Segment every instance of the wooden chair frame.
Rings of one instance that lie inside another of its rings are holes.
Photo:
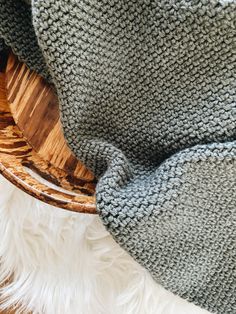
[[[59,107],[57,98],[54,92],[53,87],[48,84],[38,75],[29,69],[22,63],[10,52],[8,55],[0,55],[0,168],[1,174],[23,191],[42,201],[52,205],[72,211],[92,214],[96,213],[95,196],[95,191],[96,181],[93,175],[73,154],[68,147],[64,138],[59,116]]]

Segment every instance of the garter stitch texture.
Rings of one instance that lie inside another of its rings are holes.
[[[4,48],[3,44],[10,46],[14,53],[18,56],[20,60],[26,62],[28,66],[39,73],[47,79],[50,80],[50,76],[40,49],[39,49],[36,36],[34,30],[32,26],[32,17],[31,10],[29,5],[30,1],[26,0],[25,1],[17,0],[3,0],[5,1],[0,0],[0,51]]]
[[[98,211],[103,222],[118,243],[123,247],[141,264],[148,269],[154,278],[169,290],[213,312],[221,314],[236,314],[236,4],[235,0],[66,0],[32,0],[33,23],[38,43],[32,35],[32,42],[23,36],[19,37],[20,26],[13,23],[15,38],[2,20],[0,24],[0,34],[19,56],[42,75],[47,76],[39,45],[58,93],[65,135],[71,148],[82,161],[93,170],[99,179],[96,194]],[[0,1],[1,7],[0,15],[6,19],[9,12],[22,18],[22,27],[29,27],[29,34],[34,34],[29,19],[30,6],[24,12],[25,16],[20,17],[14,3],[21,7],[24,3],[14,0]],[[26,43],[27,51],[21,49]]]

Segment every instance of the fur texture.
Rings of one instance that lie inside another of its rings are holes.
[[[45,204],[32,198],[16,188],[0,176],[0,254],[1,258],[0,279],[3,282],[12,275],[12,282],[1,289],[2,308],[17,304],[21,304],[19,311],[25,313],[30,309],[33,313],[58,314],[151,314],[203,314],[209,313],[187,302],[165,290],[154,282],[148,273],[131,258],[124,250],[119,247],[105,229],[97,216],[84,215],[71,213]]]

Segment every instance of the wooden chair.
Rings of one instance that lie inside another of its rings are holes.
[[[27,193],[40,200],[58,207],[73,211],[92,214],[96,213],[95,198],[94,194],[95,190],[96,181],[93,175],[72,153],[65,142],[59,117],[58,101],[52,87],[48,84],[42,78],[22,64],[18,60],[11,52],[7,55],[0,55],[0,170],[1,174],[19,188]]]

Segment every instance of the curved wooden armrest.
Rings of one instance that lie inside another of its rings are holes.
[[[69,210],[78,212],[83,213],[88,213],[92,214],[96,213],[95,200],[95,196],[87,196],[83,194],[74,195],[51,187],[36,179],[29,173],[28,173],[19,160],[6,154],[0,152],[0,171],[3,175],[7,179],[22,190],[36,198],[42,201],[55,206]]]
[[[84,213],[96,213],[95,196],[95,191],[96,181],[93,175],[85,167],[81,162],[76,159],[67,146],[64,139],[59,120],[58,104],[53,92],[40,77],[28,69],[22,64],[11,54],[8,60],[6,69],[4,73],[0,73],[0,172],[11,182],[25,192],[40,200],[58,207],[73,211]],[[51,118],[39,121],[41,129],[35,121],[40,119],[39,111],[45,117],[49,116]]]

